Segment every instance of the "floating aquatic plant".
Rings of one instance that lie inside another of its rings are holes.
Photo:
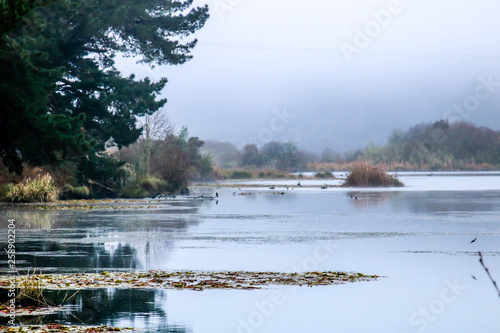
[[[213,272],[186,271],[178,272],[155,271],[130,273],[119,272],[115,273],[105,271],[99,274],[92,273],[88,274],[57,274],[37,275],[37,279],[42,284],[44,289],[84,289],[113,287],[126,289],[131,288],[185,289],[195,290],[214,289],[260,289],[278,285],[309,286],[334,285],[350,282],[373,281],[380,277],[376,275],[365,275],[361,273],[333,272],[316,272],[294,273],[233,271]],[[8,287],[8,277],[1,276],[0,281],[0,288]]]

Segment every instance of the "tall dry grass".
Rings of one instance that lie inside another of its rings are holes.
[[[47,202],[56,201],[58,198],[58,190],[52,177],[48,173],[43,175],[39,175],[32,179],[28,178],[23,181],[16,184],[11,183],[6,185],[4,190],[3,197],[6,201],[15,202]]]
[[[28,269],[27,273],[22,275],[18,273],[15,301],[16,306],[23,308],[26,307],[50,307],[63,305],[68,301],[75,297],[78,291],[74,291],[72,292],[68,290],[59,296],[59,292],[50,299],[46,298],[45,291],[45,284],[43,280],[44,276],[41,272],[37,272],[36,267],[32,273]],[[2,300],[3,303],[0,306],[6,306],[12,301],[8,300]]]
[[[358,162],[353,164],[351,171],[344,183],[343,186],[354,187],[393,187],[404,186],[398,179],[388,175],[384,167],[380,165],[372,165],[366,162]]]
[[[36,272],[36,268],[31,275],[29,270],[25,276],[21,276],[21,280],[19,286],[20,289],[17,295],[18,302],[26,306],[28,305],[39,306],[49,306],[49,303],[43,294],[44,288],[41,280],[37,277]]]

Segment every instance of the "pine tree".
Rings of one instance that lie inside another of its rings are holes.
[[[40,165],[68,160],[81,162],[96,152],[103,151],[106,143],[112,141],[119,147],[131,144],[141,135],[141,128],[136,125],[137,117],[153,114],[165,104],[166,100],[157,98],[168,80],[164,78],[155,83],[149,79],[137,80],[134,76],[123,77],[115,67],[114,57],[119,54],[138,58],[149,66],[182,64],[191,58],[190,51],[196,44],[196,40],[183,41],[193,33],[202,27],[208,18],[208,6],[192,8],[192,0],[178,1],[154,0],[57,0],[49,4],[34,8],[26,19],[13,30],[1,36],[0,53],[0,153],[4,163],[12,171],[20,172],[23,162]]]

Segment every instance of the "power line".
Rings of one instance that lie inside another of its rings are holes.
[[[342,51],[338,50],[329,49],[313,48],[286,47],[275,46],[259,45],[237,44],[221,43],[217,43],[201,42],[197,45],[203,46],[216,47],[243,49],[272,50],[281,51],[306,52],[327,53],[342,54]]]
[[[360,49],[359,53],[354,53],[354,56],[365,56],[367,55],[389,57],[403,57],[426,58],[448,59],[471,60],[500,60],[500,56],[494,56],[471,54],[455,54],[433,53],[396,52],[369,51]],[[242,49],[248,49],[270,51],[295,52],[320,53],[329,54],[335,54],[344,55],[343,51],[332,49],[316,48],[294,47],[262,45],[240,44],[224,43],[204,42],[200,42],[198,45],[202,46],[223,48]]]

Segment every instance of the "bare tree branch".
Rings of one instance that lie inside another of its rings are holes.
[[[154,114],[149,116],[149,115],[139,120],[139,123],[144,130],[142,135],[144,139],[148,140],[164,140],[168,135],[172,134],[176,130],[170,119],[167,113],[163,111],[159,111]]]
[[[490,273],[488,268],[485,265],[483,259],[482,253],[480,252],[478,252],[478,253],[480,257],[479,261],[489,277],[495,288],[500,298],[500,290],[497,285],[496,281],[495,281]]]

